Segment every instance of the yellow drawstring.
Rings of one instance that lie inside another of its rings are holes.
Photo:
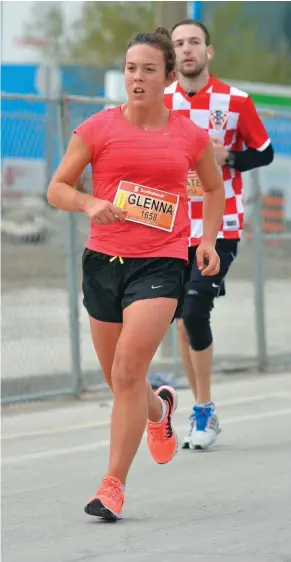
[[[120,264],[124,264],[124,261],[122,257],[118,256],[115,256],[113,257],[108,261],[112,262],[116,259],[119,259],[120,263]]]

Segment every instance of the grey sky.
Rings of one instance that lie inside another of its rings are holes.
[[[24,35],[25,23],[28,22],[31,15],[34,2],[30,1],[21,1],[7,0],[1,3],[1,51],[1,63],[31,63],[40,61],[40,56],[37,50],[33,48],[20,46],[16,44],[16,40]],[[81,2],[63,1],[62,3],[64,12],[68,22],[74,19],[79,14]]]

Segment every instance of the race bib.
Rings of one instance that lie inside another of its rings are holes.
[[[125,181],[121,181],[118,187],[114,201],[116,206],[127,211],[126,220],[132,221],[152,227],[171,232],[173,228],[178,207],[179,200],[179,196],[174,194]]]
[[[201,182],[196,172],[197,171],[192,170],[188,173],[187,180],[187,192],[189,197],[203,197],[204,192],[203,191],[203,187]]]

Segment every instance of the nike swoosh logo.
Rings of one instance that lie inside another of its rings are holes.
[[[157,286],[153,286],[152,284],[151,289],[156,289],[164,287],[161,285]]]
[[[214,283],[212,285],[213,288],[219,288],[219,285],[218,285]]]

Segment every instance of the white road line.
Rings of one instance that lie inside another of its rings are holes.
[[[108,419],[101,421],[89,421],[64,427],[59,427],[36,430],[30,432],[8,433],[1,436],[2,441],[22,439],[26,438],[39,437],[69,433],[71,432],[89,429],[96,429],[109,426],[110,422],[110,415],[108,415]],[[245,404],[262,401],[269,399],[286,399],[286,394],[282,392],[274,392],[270,393],[255,396],[254,395],[231,399],[223,401],[216,401],[217,408]],[[178,405],[177,414],[191,411],[193,404],[189,403],[189,405],[180,407]]]
[[[2,456],[2,466],[20,464],[27,462],[59,457],[77,453],[94,451],[109,446],[109,440],[104,440],[95,443],[59,449],[53,449],[46,451],[15,456],[4,458]],[[246,415],[232,418],[228,418],[223,421],[223,425],[226,425],[263,419],[291,415],[291,409],[269,411],[261,413]],[[186,431],[189,427],[184,425],[183,426],[175,427],[175,430],[180,431]]]
[[[2,435],[1,438],[2,441],[36,437],[51,436],[60,434],[73,432],[78,430],[100,428],[109,426],[110,422],[110,413],[108,419],[100,422],[96,421],[90,421],[78,424],[65,427],[54,428],[50,429],[37,430],[29,432],[18,433]]]

